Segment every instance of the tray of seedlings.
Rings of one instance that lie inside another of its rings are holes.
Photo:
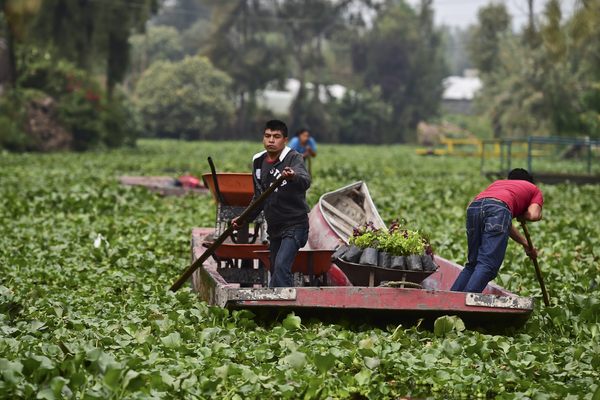
[[[332,256],[332,260],[347,276],[354,286],[374,286],[385,285],[392,286],[396,283],[401,286],[415,287],[430,275],[438,269],[434,261],[432,249],[427,238],[417,230],[411,230],[403,228],[395,221],[388,230],[376,229],[371,222],[355,229],[349,240],[349,245],[338,247]]]

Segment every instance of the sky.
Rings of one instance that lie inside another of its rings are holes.
[[[493,2],[505,4],[509,12],[513,18],[513,29],[518,30],[527,22],[528,16],[528,0],[433,0],[433,4],[435,12],[435,23],[464,28],[477,22],[477,12],[479,8]],[[568,15],[572,10],[577,0],[561,0],[565,14]],[[534,0],[534,7],[536,15],[541,15],[546,0]],[[419,4],[421,0],[407,0],[407,2],[414,6]]]

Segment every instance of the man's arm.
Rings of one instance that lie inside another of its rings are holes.
[[[509,233],[510,238],[512,239],[523,246],[527,255],[533,258],[537,258],[537,251],[534,247],[530,248],[528,244],[527,239],[522,235],[520,233],[515,226],[511,224],[510,230]]]
[[[531,203],[528,208],[523,215],[519,216],[518,219],[520,220],[533,222],[538,221],[542,219],[542,208],[539,204],[535,203]]]
[[[290,176],[292,182],[297,185],[300,185],[303,190],[307,190],[310,186],[311,182],[311,178],[305,166],[303,159],[300,157],[294,156],[290,163],[290,168],[295,172],[291,178]]]

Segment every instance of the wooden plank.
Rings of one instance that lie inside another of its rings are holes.
[[[348,227],[347,225],[342,225],[343,221],[340,221],[335,219],[331,219],[330,222],[333,225],[343,233],[347,237],[351,236],[353,233],[353,229]]]
[[[323,200],[322,203],[328,211],[329,211],[334,214],[352,227],[356,227],[360,225],[360,223],[353,220],[338,209],[326,201]]]

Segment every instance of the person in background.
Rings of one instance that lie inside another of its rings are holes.
[[[317,153],[317,147],[316,142],[310,134],[309,129],[302,128],[296,132],[295,136],[289,143],[289,147],[301,154],[304,158],[305,162],[311,158],[316,157]]]
[[[533,258],[537,258],[537,249],[529,247],[526,238],[522,236],[512,224],[512,218],[516,218],[521,221],[539,221],[542,217],[543,196],[539,188],[534,183],[533,178],[525,169],[517,168],[509,172],[507,180],[497,180],[490,185],[468,205],[466,226],[468,245],[468,259],[466,265],[457,278],[450,290],[455,291],[481,293],[491,280],[495,278],[504,259],[509,237],[524,247],[527,254]]]
[[[264,211],[270,243],[269,245],[272,277],[271,275],[270,287],[293,287],[293,276],[291,270],[298,250],[306,244],[309,230],[308,215],[309,209],[306,199],[306,192],[310,186],[311,179],[306,169],[301,155],[287,146],[288,136],[287,126],[284,122],[277,120],[272,120],[267,122],[263,131],[263,143],[265,150],[253,156],[253,163],[254,201],[281,176],[286,177],[283,182],[263,203],[247,221],[253,221],[261,211]],[[233,218],[232,223],[235,229],[241,228],[238,218]]]

